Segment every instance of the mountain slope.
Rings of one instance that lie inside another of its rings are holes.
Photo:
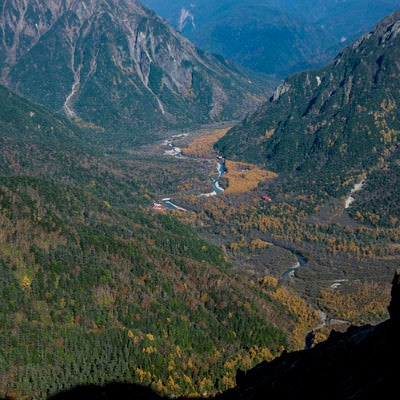
[[[1,81],[8,87],[31,100],[45,105],[53,111],[62,111],[67,115],[112,136],[114,141],[120,136],[127,140],[143,137],[143,131],[153,129],[153,136],[163,128],[212,122],[238,118],[265,96],[263,89],[247,75],[225,60],[200,51],[153,13],[134,0],[114,1],[58,1],[46,2],[19,0],[5,3],[1,10],[0,21],[1,42],[0,47],[1,63]]]
[[[299,186],[312,191],[338,196],[349,191],[350,186],[367,176],[367,181],[390,164],[395,166],[398,159],[398,135],[400,131],[400,117],[397,105],[400,89],[398,82],[400,73],[398,61],[400,50],[400,12],[396,12],[379,23],[376,28],[348,47],[324,68],[292,75],[282,82],[268,102],[230,131],[217,143],[217,147],[228,157],[255,162],[277,172],[282,176],[291,176]]]
[[[269,2],[255,0],[243,2],[227,1],[207,1],[203,2],[181,1],[167,8],[163,2],[148,0],[143,2],[152,7],[199,47],[217,53],[222,54],[240,65],[255,71],[277,76],[281,78],[295,71],[306,69],[327,60],[324,50],[336,44],[334,38],[323,28],[291,14]]]
[[[50,176],[56,174],[63,174],[62,169],[66,166],[60,161],[68,159],[72,154],[76,157],[94,154],[94,149],[90,150],[87,141],[87,134],[67,119],[59,115],[57,116],[48,110],[30,102],[11,92],[4,87],[0,85],[0,145],[1,149],[0,154],[1,159],[0,168],[0,173],[4,175],[15,175],[21,173],[27,173],[39,175],[45,173]],[[55,163],[51,166],[50,159],[60,160],[58,168],[54,170]],[[51,168],[43,171],[46,166]]]
[[[272,398],[276,400],[296,399],[321,399],[362,400],[393,397],[393,383],[398,378],[393,364],[399,357],[397,342],[399,331],[399,270],[394,275],[392,290],[392,299],[389,306],[391,318],[375,326],[367,325],[359,327],[351,327],[343,333],[333,331],[328,339],[307,350],[289,353],[284,353],[273,361],[261,363],[249,371],[238,370],[236,387],[211,398],[218,400],[244,400]],[[166,398],[159,396],[148,388],[120,383],[113,383],[102,386],[83,386],[49,397],[53,400],[84,399],[101,396],[106,400],[135,398],[152,400]]]

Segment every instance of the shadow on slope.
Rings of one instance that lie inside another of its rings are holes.
[[[49,398],[49,400],[100,400],[119,399],[142,400],[152,400],[161,399],[164,398],[158,395],[149,388],[134,384],[116,383],[110,383],[110,384],[103,386],[90,385],[80,386],[68,391],[62,392]]]

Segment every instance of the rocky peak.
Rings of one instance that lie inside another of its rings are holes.
[[[336,58],[336,64],[340,60],[350,52],[362,52],[365,46],[369,47],[371,40],[383,47],[386,45],[391,44],[396,45],[393,43],[400,31],[400,11],[398,11],[385,18],[379,23],[375,27],[375,28],[363,35],[358,39],[350,46]]]

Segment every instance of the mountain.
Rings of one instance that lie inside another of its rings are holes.
[[[311,223],[308,213],[314,186],[326,191],[331,187],[324,183],[324,169],[315,164],[312,173],[289,165],[277,175],[286,179],[284,191],[267,203],[260,199],[261,189],[225,196],[193,196],[193,189],[210,182],[210,160],[166,157],[148,146],[140,149],[103,148],[101,135],[88,123],[74,124],[71,118],[34,103],[5,88],[0,87],[0,289],[0,396],[10,399],[28,398],[43,399],[79,385],[105,385],[110,382],[123,382],[123,388],[141,385],[142,396],[150,396],[149,387],[164,396],[207,397],[249,392],[260,369],[252,369],[262,361],[280,360],[288,365],[287,351],[302,350],[306,334],[327,322],[295,290],[301,279],[310,283],[306,294],[318,299],[314,304],[331,319],[342,318],[369,321],[385,318],[380,304],[386,286],[380,283],[388,268],[398,260],[398,235],[396,215],[386,211],[388,229],[367,229],[364,224],[357,232],[349,225]],[[372,121],[380,126],[384,144],[390,143],[380,160],[368,173],[363,194],[369,190],[371,205],[385,193],[396,207],[396,179],[398,165],[395,146],[394,114],[386,121],[386,112],[393,112],[392,100],[383,104]],[[153,209],[153,202],[170,192],[180,193],[194,209],[186,212]],[[394,16],[376,37],[378,45],[396,51],[390,44],[398,35],[398,20]],[[389,54],[382,53],[376,68],[376,84],[396,71]],[[307,265],[297,269],[293,281],[281,276],[300,252]],[[292,179],[312,193],[308,197],[298,192],[296,208],[288,195]],[[359,214],[370,223],[386,223],[370,208]],[[345,182],[348,188],[366,175],[348,171],[354,182]],[[248,274],[252,256],[257,258],[259,268]],[[320,340],[331,326],[329,321],[316,334]],[[247,165],[237,165],[237,174],[246,177]],[[233,389],[237,370],[250,372],[238,374],[239,391]],[[31,3],[57,10],[54,3]],[[338,251],[349,252],[349,258],[333,256]],[[339,277],[351,281],[337,288]],[[360,49],[372,35],[352,47]],[[309,376],[310,364],[299,363]],[[389,336],[383,335],[383,343],[393,345]],[[375,345],[368,341],[369,356]],[[361,310],[356,316],[352,311],[359,305]],[[237,253],[236,266],[229,263]],[[268,392],[268,385],[259,389]],[[363,336],[355,335],[350,342]],[[349,99],[354,92],[348,89]],[[372,98],[370,90],[365,96]]]
[[[1,82],[10,89],[30,100],[44,105],[52,111],[61,112],[80,122],[81,126],[92,127],[103,139],[108,138],[113,143],[154,139],[162,129],[234,119],[238,118],[265,97],[265,80],[245,72],[221,57],[212,55],[196,48],[155,14],[134,0],[87,0],[79,2],[70,0],[56,0],[49,2],[19,0],[3,4],[0,15],[0,58]]]
[[[274,4],[281,9],[298,16],[310,23],[319,25],[336,38],[340,42],[349,44],[368,31],[375,26],[377,22],[395,11],[399,8],[399,3],[395,0],[380,0],[373,2],[362,0],[350,0],[338,1],[332,0],[328,1],[318,0],[312,1],[290,0],[273,0]]]
[[[276,89],[269,101],[231,130],[216,145],[227,157],[255,162],[284,176],[289,177],[288,188],[296,185],[310,192],[340,197],[362,178],[366,178],[365,193],[371,192],[369,200],[374,201],[368,206],[370,213],[379,201],[373,193],[388,194],[384,199],[399,199],[397,188],[387,187],[386,183],[397,176],[399,155],[398,146],[398,134],[400,130],[400,117],[397,105],[400,90],[398,79],[400,74],[398,61],[400,49],[400,12],[396,12],[383,20],[372,30],[344,50],[330,63],[320,69],[294,74],[283,81]],[[389,209],[386,202],[379,202],[386,215],[380,222],[390,225],[389,220],[396,215],[398,208]]]
[[[242,2],[227,0],[222,1],[210,0],[200,1],[178,0],[167,3],[161,0],[143,0],[144,3],[153,9],[198,46],[207,50],[219,53],[250,69],[269,74],[273,74],[282,79],[295,72],[307,69],[320,67],[336,55],[338,51],[372,28],[380,19],[395,11],[399,6],[398,0],[383,0],[372,2],[361,0],[334,1],[272,0],[267,1],[253,0]]]
[[[310,23],[280,9],[269,2],[254,0],[243,2],[226,0],[221,2],[211,0],[198,2],[186,1],[176,2],[167,8],[165,3],[157,0],[145,0],[144,3],[153,8],[198,46],[214,53],[218,53],[249,69],[281,78],[295,71],[306,69],[327,60],[325,53],[326,49],[336,44],[334,38],[326,30],[315,24]]]
[[[284,353],[273,361],[261,363],[249,371],[237,370],[236,387],[210,398],[216,400],[252,400],[270,398],[275,400],[298,399],[320,399],[363,400],[381,398],[393,398],[393,383],[396,379],[396,369],[392,365],[399,356],[397,341],[399,330],[399,270],[393,278],[392,297],[389,307],[391,318],[375,326],[367,325],[358,327],[352,326],[344,333],[333,331],[327,340],[308,349],[296,352]],[[116,399],[145,399],[150,400],[165,399],[145,387],[120,383],[112,383],[102,386],[89,385],[77,387],[69,391],[62,392],[49,398],[53,400],[84,399],[101,397],[107,400]]]

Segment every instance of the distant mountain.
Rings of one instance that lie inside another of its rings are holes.
[[[61,111],[80,122],[82,126],[90,126],[100,132],[106,131],[105,137],[111,137],[113,142],[143,139],[151,128],[153,137],[162,129],[238,118],[265,97],[265,79],[261,87],[258,78],[242,71],[221,57],[217,57],[199,50],[156,15],[134,0],[109,1],[101,0],[70,1],[56,0],[49,2],[18,0],[4,3],[0,12],[0,56],[1,82],[9,88],[34,102],[40,103],[54,111]]]
[[[309,0],[271,0],[272,3],[289,14],[296,15],[308,22],[319,25],[325,29],[341,42],[349,44],[374,27],[378,21],[389,15],[400,8],[400,3],[396,0],[378,0],[373,2],[366,0]]]
[[[339,196],[363,176],[367,176],[366,192],[373,187],[381,195],[388,190],[383,184],[382,172],[385,171],[395,178],[400,156],[398,149],[398,137],[400,130],[400,118],[398,106],[400,91],[399,81],[400,33],[400,12],[396,12],[382,21],[371,31],[345,49],[331,63],[320,69],[296,74],[289,77],[280,84],[269,101],[231,130],[217,144],[217,148],[224,152],[227,157],[255,162],[284,176],[291,176],[291,182],[313,191]],[[400,194],[391,187],[390,192],[394,199],[398,199]],[[397,206],[389,211],[394,218],[398,210]]]
[[[373,27],[377,21],[395,11],[400,5],[398,0],[381,0],[373,2],[362,0],[334,1],[288,0],[249,0],[242,2],[227,0],[220,1],[212,0],[197,1],[179,0],[168,2],[161,0],[143,0],[143,3],[152,8],[201,48],[222,54],[248,68],[283,78],[292,73],[311,68],[320,67],[336,55],[339,50]]]
[[[326,49],[335,45],[334,37],[318,25],[309,23],[305,20],[289,14],[270,3],[264,1],[252,0],[244,2],[230,1],[179,1],[166,8],[166,3],[155,0],[145,0],[144,3],[153,8],[198,46],[212,52],[221,54],[247,68],[281,78],[292,72],[310,68],[327,60],[325,53]]]

